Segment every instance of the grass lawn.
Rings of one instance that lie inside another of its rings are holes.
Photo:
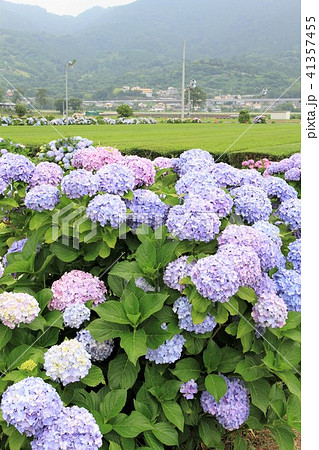
[[[95,126],[81,125],[57,126],[54,130],[51,126],[37,127],[0,127],[0,137],[9,138],[14,142],[18,142],[25,145],[40,145],[61,137],[58,132],[64,137],[81,136],[93,140],[95,145],[100,145],[116,147],[124,152],[139,149],[156,151],[162,153],[178,150],[179,151],[194,148],[200,148],[216,154],[222,154],[250,125],[246,124],[231,123],[178,124],[169,124],[159,123],[155,125],[119,125],[111,126],[103,125]],[[231,152],[238,151],[257,152],[272,155],[285,155],[300,151],[301,143],[300,125],[296,123],[270,123],[253,125],[231,148]]]

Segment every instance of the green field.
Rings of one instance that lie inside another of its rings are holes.
[[[207,150],[216,155],[224,153],[240,136],[243,132],[248,130],[230,149],[228,153],[239,152],[254,153],[280,157],[300,151],[301,144],[300,123],[277,123],[253,125],[248,131],[250,124],[225,123],[179,124],[171,124],[159,123],[155,125],[121,125],[109,126],[105,125],[93,126],[83,125],[59,126],[54,129],[48,126],[40,127],[0,127],[0,137],[9,138],[14,142],[18,142],[27,146],[35,147],[61,137],[59,133],[64,137],[81,136],[93,140],[95,145],[100,145],[116,147],[125,152],[140,150],[152,151],[163,154],[195,148]]]

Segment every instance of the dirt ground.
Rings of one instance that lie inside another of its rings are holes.
[[[265,430],[261,432],[253,432],[255,433],[249,432],[247,433],[246,438],[247,446],[248,450],[279,450],[279,447],[269,430]],[[295,450],[301,450],[301,437],[299,433],[295,432],[296,436],[295,443]],[[225,446],[225,450],[233,450],[233,446],[231,442],[227,442]]]

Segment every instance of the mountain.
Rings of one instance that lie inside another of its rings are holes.
[[[70,78],[70,91],[75,95],[90,97],[103,90],[111,92],[113,88],[122,84],[150,86],[160,88],[180,84],[182,42],[186,38],[187,48],[187,77],[195,78],[202,87],[212,93],[232,90],[243,93],[247,89],[258,89],[266,85],[276,92],[300,73],[300,0],[223,0],[137,0],[127,5],[104,9],[96,7],[75,17],[50,14],[38,7],[12,4],[0,0],[1,29],[0,54],[0,65],[6,64],[14,69],[6,74],[11,80],[30,94],[37,87],[47,87],[52,96],[63,96],[64,64],[75,57],[77,63]]]

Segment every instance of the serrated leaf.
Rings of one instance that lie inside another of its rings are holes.
[[[220,362],[222,357],[222,353],[218,345],[211,339],[210,339],[207,345],[207,347],[203,353],[203,357],[204,363],[208,373],[209,373],[216,370]]]
[[[120,414],[114,419],[112,419],[112,426],[115,431],[121,436],[125,438],[133,438],[137,436],[141,433],[148,430],[152,430],[153,426],[147,418],[137,411],[134,411],[128,416],[124,414]]]
[[[222,397],[226,394],[227,390],[227,385],[225,379],[218,375],[209,374],[211,375],[206,376],[205,381],[205,387],[214,398],[216,402],[219,402]]]
[[[167,403],[162,403],[161,405],[164,413],[168,421],[174,424],[179,430],[183,432],[184,428],[184,416],[181,407],[176,403],[171,402]]]
[[[108,420],[109,420],[117,416],[122,410],[125,405],[127,397],[127,389],[116,389],[118,390],[113,390],[106,395],[100,407],[102,416]]]
[[[182,381],[185,382],[189,381],[191,379],[197,380],[199,377],[201,372],[199,364],[195,358],[184,358],[176,363],[175,368],[176,369],[170,369],[173,374]]]
[[[153,433],[158,440],[164,444],[170,446],[174,446],[174,445],[178,446],[178,434],[174,427],[167,423],[161,422],[159,422],[155,424],[153,429]]]
[[[120,324],[124,324],[125,325],[131,323],[126,316],[125,311],[123,306],[120,302],[111,300],[98,305],[94,310],[101,318],[109,322]]]
[[[139,370],[139,365],[135,366],[129,361],[126,354],[121,354],[116,356],[116,358],[110,361],[108,369],[108,377],[109,387],[112,389],[128,389],[132,387],[136,381]]]
[[[252,403],[260,409],[265,415],[266,413],[269,405],[270,389],[270,385],[266,379],[262,379],[258,380],[247,383],[251,396]]]
[[[81,382],[88,386],[93,387],[97,386],[100,384],[105,384],[104,376],[102,371],[99,367],[92,365],[89,371],[88,375],[81,380]]]
[[[127,354],[130,361],[135,365],[139,357],[145,355],[147,351],[146,340],[146,334],[143,329],[139,329],[132,332],[122,332],[121,337],[120,346],[124,349]]]

